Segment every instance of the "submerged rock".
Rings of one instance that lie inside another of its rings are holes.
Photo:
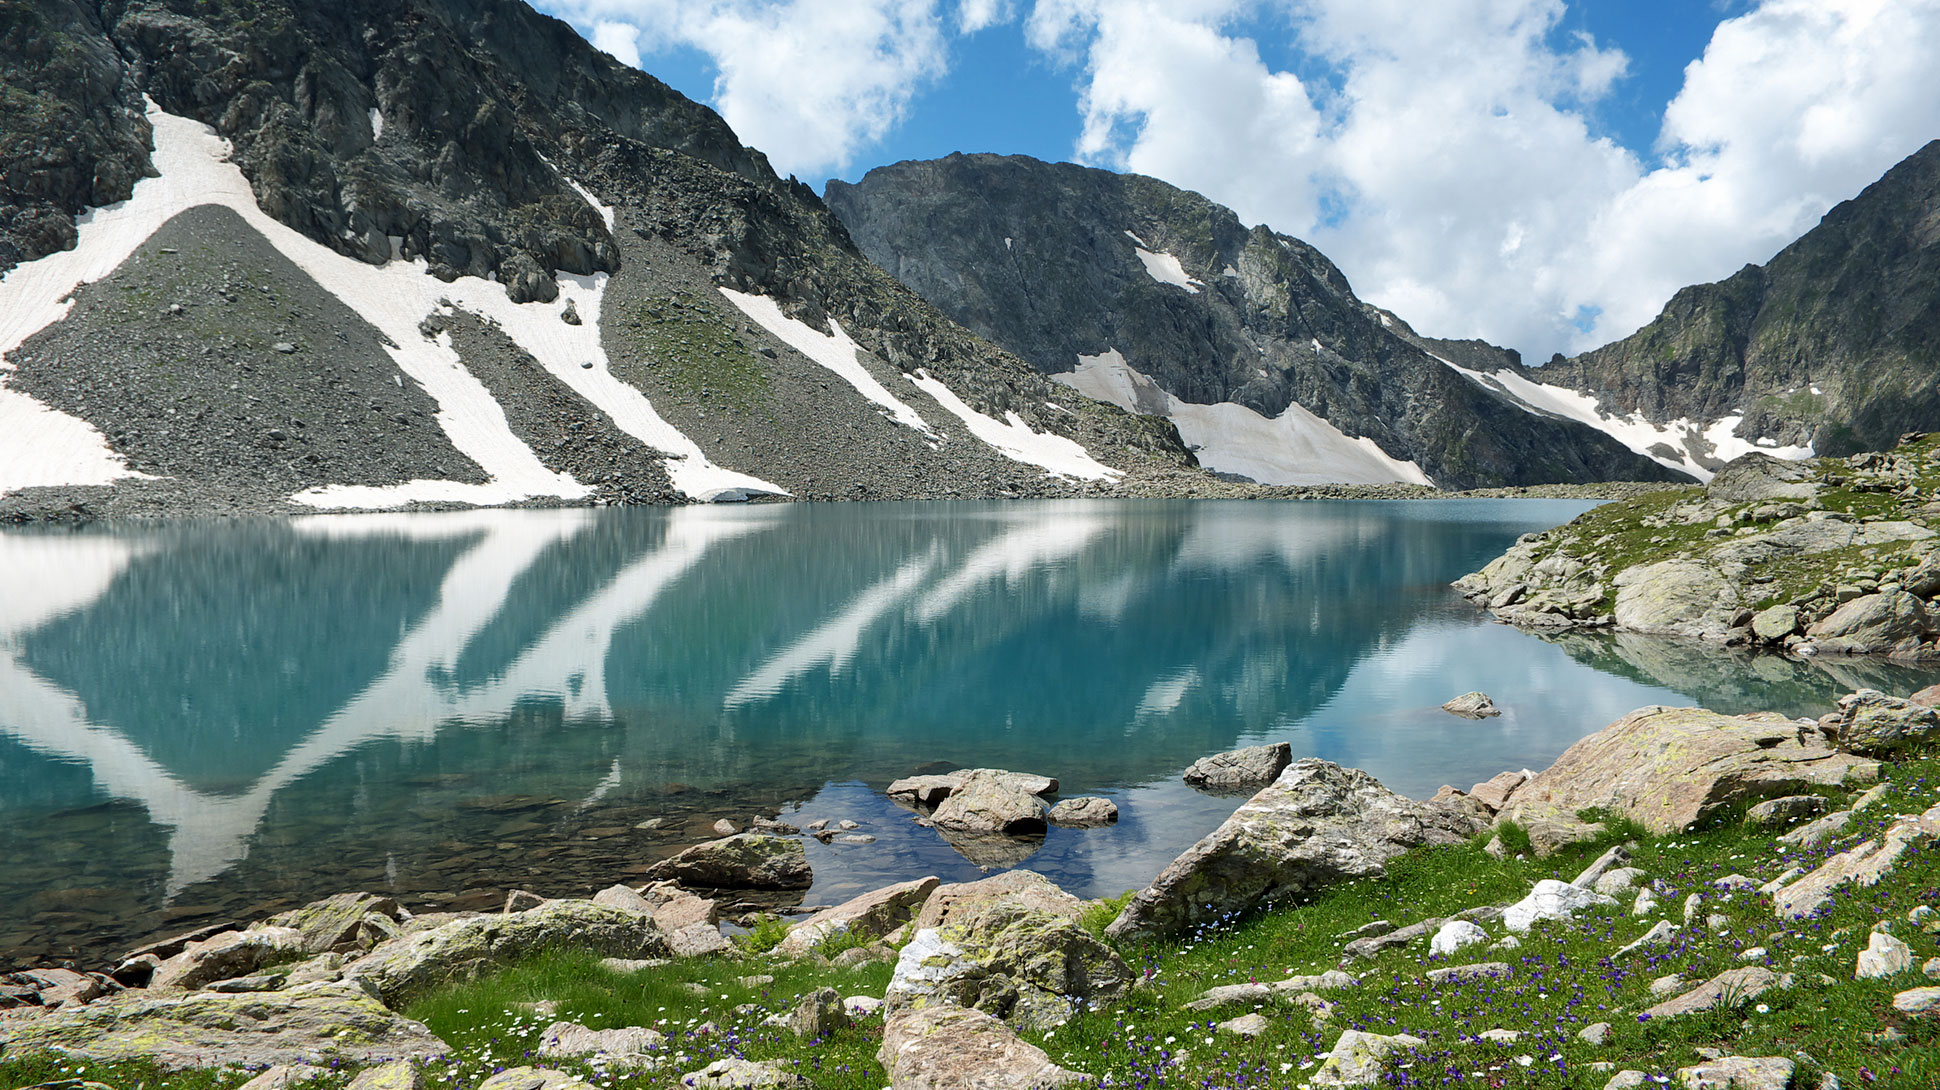
[[[1298,761],[1236,811],[1226,822],[1166,867],[1150,886],[1136,895],[1107,930],[1113,938],[1138,940],[1181,934],[1195,925],[1271,901],[1284,900],[1343,881],[1382,873],[1385,862],[1422,845],[1459,843],[1481,831],[1484,822],[1458,809],[1414,801],[1390,791],[1366,773],[1312,758]]]
[[[1473,691],[1451,699],[1441,705],[1442,709],[1460,717],[1471,719],[1477,719],[1500,716],[1501,713],[1487,694],[1479,691]]]

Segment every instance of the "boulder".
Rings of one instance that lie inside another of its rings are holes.
[[[196,989],[214,982],[252,974],[272,962],[309,952],[302,933],[289,927],[257,927],[247,931],[222,933],[192,944],[157,967],[148,985],[151,989],[172,988]]]
[[[357,952],[367,950],[396,935],[409,916],[394,899],[366,893],[344,893],[269,917],[264,923],[273,927],[291,928],[300,933],[302,951],[311,954]]]
[[[591,1090],[590,1084],[566,1072],[543,1068],[517,1067],[495,1074],[480,1084],[477,1090]]]
[[[715,1061],[699,1071],[689,1072],[681,1076],[680,1085],[693,1090],[808,1090],[813,1085],[807,1079],[795,1073],[780,1061],[750,1061],[736,1057],[729,1057]]]
[[[802,843],[798,840],[754,833],[743,833],[692,846],[653,866],[647,873],[648,880],[670,880],[690,888],[717,889],[796,890],[810,887],[813,877]]]
[[[1218,1032],[1249,1038],[1263,1036],[1271,1027],[1271,1023],[1263,1016],[1257,1013],[1252,1013],[1219,1023],[1215,1027]]]
[[[1185,1004],[1183,1009],[1191,1011],[1210,1010],[1232,1005],[1257,1005],[1275,1000],[1277,994],[1271,985],[1255,982],[1216,986],[1206,990]]]
[[[1810,873],[1776,892],[1773,898],[1774,913],[1781,919],[1811,915],[1828,902],[1836,891],[1849,884],[1869,888],[1894,870],[1906,856],[1940,838],[1940,804],[1917,817],[1904,817],[1890,825],[1878,840],[1870,839],[1826,861]]]
[[[667,941],[650,917],[581,900],[556,900],[523,912],[459,918],[421,931],[408,932],[381,945],[345,967],[345,980],[359,983],[388,1003],[396,1004],[413,993],[441,983],[472,978],[484,970],[551,948],[582,950],[602,957],[639,958],[667,955]]]
[[[1910,971],[1914,968],[1914,958],[1912,950],[1906,943],[1883,931],[1875,931],[1870,934],[1867,948],[1859,953],[1857,957],[1854,979],[1875,979],[1893,976]]]
[[[1118,807],[1110,800],[1102,797],[1089,796],[1064,799],[1051,808],[1048,818],[1050,824],[1064,827],[1083,828],[1099,827],[1116,823],[1119,817]]]
[[[39,1007],[50,1009],[81,1005],[121,990],[121,985],[109,977],[56,967],[25,970],[0,977],[0,1007]]]
[[[1630,631],[1719,639],[1728,633],[1740,602],[1739,590],[1712,563],[1681,559],[1672,559],[1626,569],[1616,576],[1615,622]]]
[[[1626,845],[1616,845],[1607,850],[1571,880],[1570,884],[1578,887],[1596,889],[1606,875],[1616,870],[1623,869],[1632,857],[1630,847]],[[1609,892],[1599,888],[1597,892]]]
[[[239,994],[206,992],[160,995],[136,991],[24,1020],[0,1020],[0,1051],[12,1054],[59,1050],[74,1057],[104,1061],[151,1060],[168,1068],[287,1064],[334,1060],[359,1063],[402,1058],[428,1058],[448,1053],[449,1047],[420,1024],[397,1015],[365,990],[339,984],[313,984],[278,992]]]
[[[938,829],[966,834],[1015,836],[1040,835],[1046,831],[1048,807],[1042,799],[1018,786],[1006,773],[974,770],[965,775],[956,789],[936,807],[930,818]]]
[[[902,950],[884,999],[888,1009],[922,1008],[944,1002],[977,1008],[1021,1027],[1040,1030],[1064,1023],[1077,1005],[1106,1006],[1116,1001],[1132,984],[1132,974],[1117,952],[1088,933],[1073,912],[1039,907],[1042,895],[1027,893],[1022,896],[997,895],[955,901],[938,927],[921,928]]]
[[[667,1041],[665,1035],[653,1029],[644,1027],[624,1027],[601,1030],[594,1030],[576,1023],[563,1021],[550,1024],[541,1033],[538,1055],[547,1058],[570,1058],[602,1054],[611,1059],[630,1063],[647,1062],[658,1058]]]
[[[1706,497],[1723,504],[1733,505],[1777,500],[1810,501],[1818,496],[1820,486],[1813,466],[1803,463],[1781,459],[1758,452],[1750,452],[1729,462],[1719,470],[1705,486]]]
[[[592,904],[650,915],[653,911],[654,905],[638,891],[623,884],[617,884],[597,892],[591,900]]]
[[[1505,962],[1487,962],[1453,966],[1429,970],[1426,976],[1430,984],[1443,985],[1483,979],[1505,979],[1514,976],[1514,968]]]
[[[1468,792],[1469,796],[1492,811],[1501,811],[1514,791],[1530,778],[1528,771],[1505,771],[1482,783],[1474,785]]]
[[[1770,712],[1731,717],[1702,709],[1650,706],[1636,711],[1571,746],[1555,763],[1520,787],[1499,816],[1532,828],[1539,823],[1580,827],[1577,812],[1594,808],[1635,819],[1657,835],[1681,832],[1726,807],[1766,798],[1877,781],[1881,771],[1877,762],[1800,743],[1797,723]]]
[[[1390,791],[1366,773],[1312,758],[1298,761],[1238,809],[1225,823],[1167,866],[1148,888],[1137,894],[1108,929],[1113,938],[1135,940],[1182,934],[1198,924],[1274,900],[1289,899],[1339,882],[1382,873],[1385,862],[1421,845],[1462,843],[1484,827],[1471,813],[1414,801]]]
[[[1921,753],[1940,744],[1940,712],[1920,704],[1898,699],[1873,689],[1863,689],[1839,698],[1838,749],[1870,757],[1888,758]]]
[[[1425,1047],[1426,1040],[1404,1034],[1388,1036],[1352,1030],[1344,1031],[1309,1081],[1313,1087],[1344,1087],[1372,1085],[1379,1080],[1394,1053]]]
[[[1215,791],[1254,791],[1273,782],[1291,762],[1291,749],[1288,743],[1280,742],[1211,755],[1195,762],[1182,774],[1186,783],[1195,787]]]
[[[976,1010],[948,1007],[896,1011],[886,1020],[877,1056],[893,1090],[953,1090],[974,1087],[978,1090],[1050,1090],[1089,1080],[1089,1076],[1054,1065],[1043,1051],[1020,1038],[1002,1022]]]
[[[775,951],[780,956],[797,957],[807,954],[836,936],[876,938],[888,935],[906,923],[927,901],[940,885],[938,878],[930,876],[865,893],[837,906],[823,910],[792,926]]]
[[[1488,942],[1489,936],[1480,926],[1465,920],[1453,920],[1446,923],[1434,934],[1430,944],[1430,954],[1445,957],[1467,946]]]
[[[707,923],[695,923],[679,928],[666,937],[668,951],[673,957],[686,958],[704,957],[731,951],[734,945],[721,931],[718,925]]]
[[[421,1065],[407,1060],[394,1060],[370,1067],[361,1072],[349,1083],[347,1090],[422,1090],[425,1084],[424,1073]]]
[[[1780,1057],[1733,1057],[1722,1057],[1699,1065],[1678,1069],[1677,1077],[1684,1090],[1789,1090],[1796,1072],[1796,1064],[1792,1060]]]
[[[1648,1018],[1677,1017],[1723,1007],[1735,1007],[1749,1001],[1778,982],[1776,974],[1762,967],[1748,966],[1725,972],[1678,996],[1648,1008],[1643,1014]]]
[[[1752,631],[1757,638],[1766,642],[1777,642],[1799,631],[1801,622],[1799,609],[1793,605],[1781,603],[1755,613],[1752,619]]]
[[[1477,719],[1500,716],[1500,712],[1488,695],[1479,691],[1471,691],[1448,701],[1441,705],[1442,709],[1454,715],[1469,719]]]
[[[803,996],[794,1009],[785,1016],[784,1024],[795,1036],[804,1040],[819,1040],[851,1025],[851,1019],[842,996],[834,988],[823,988]]]
[[[696,924],[714,925],[718,923],[720,916],[718,901],[701,897],[680,889],[670,883],[648,888],[643,895],[652,903],[651,914],[657,926],[671,935]]]
[[[1893,1003],[1895,1010],[1912,1017],[1931,1019],[1940,1015],[1940,987],[1922,987],[1899,992],[1894,996]]]
[[[1087,903],[1063,890],[1042,875],[1028,871],[1011,871],[973,882],[945,884],[936,887],[925,900],[915,919],[915,930],[942,928],[960,914],[970,914],[998,902],[1076,922],[1083,916]]]
[[[1612,898],[1582,887],[1552,879],[1538,881],[1527,897],[1504,910],[1503,925],[1511,931],[1520,932],[1528,930],[1536,921],[1552,919],[1571,919],[1578,911],[1599,906],[1614,906],[1618,903]]]
[[[1940,683],[1922,689],[1913,693],[1907,698],[1909,702],[1931,708],[1940,708]],[[1934,557],[1940,557],[1940,553],[1936,553]]]
[[[1598,879],[1592,887],[1599,894],[1615,897],[1637,886],[1646,875],[1642,869],[1634,867],[1621,867],[1608,872]]]
[[[1864,595],[1845,602],[1831,614],[1809,627],[1806,634],[1820,651],[1862,654],[1912,653],[1918,650],[1921,638],[1934,623],[1923,602],[1902,590]]]

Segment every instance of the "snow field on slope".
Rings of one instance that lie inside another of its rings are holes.
[[[1106,466],[1095,460],[1083,446],[1072,440],[1055,434],[1034,432],[1015,412],[1006,413],[1006,421],[999,421],[972,408],[923,368],[904,376],[960,420],[975,437],[1010,459],[1042,468],[1051,474],[1086,480],[1104,480],[1124,475],[1123,471]]]
[[[1708,482],[1715,472],[1698,462],[1697,454],[1703,452],[1723,463],[1754,451],[1789,460],[1801,460],[1815,456],[1811,445],[1783,446],[1765,437],[1750,442],[1732,433],[1744,417],[1736,413],[1705,424],[1682,418],[1660,425],[1651,423],[1638,412],[1623,418],[1599,411],[1596,397],[1569,388],[1532,381],[1511,371],[1482,372],[1462,367],[1437,355],[1436,359],[1482,386],[1507,393],[1528,411],[1541,411],[1574,420],[1604,432],[1628,448],[1667,467]]]
[[[1139,391],[1155,392],[1165,400],[1163,414],[1174,422],[1187,446],[1194,447],[1202,467],[1242,475],[1264,484],[1287,485],[1408,483],[1432,486],[1432,482],[1415,462],[1391,458],[1369,437],[1350,437],[1294,401],[1277,417],[1269,418],[1248,407],[1231,402],[1206,405],[1183,402],[1161,390],[1114,349],[1098,355],[1080,357],[1076,370],[1053,378],[1097,400],[1104,400],[1136,413]]]
[[[298,493],[293,501],[318,508],[373,509],[433,500],[489,506],[535,497],[584,498],[592,491],[566,474],[553,472],[513,433],[497,400],[466,368],[446,337],[429,341],[417,329],[423,317],[454,304],[491,319],[547,369],[641,441],[670,455],[668,470],[676,487],[695,497],[730,488],[786,493],[768,482],[710,464],[697,445],[662,420],[640,392],[609,375],[597,325],[605,277],[560,277],[561,295],[581,311],[583,325],[569,327],[550,304],[512,304],[500,284],[467,277],[447,284],[431,276],[424,261],[371,266],[317,244],[261,212],[225,141],[199,122],[165,113],[149,102],[158,177],[139,181],[130,200],[80,216],[77,247],[19,267],[0,282],[0,354],[66,315],[77,287],[108,275],[170,218],[193,207],[214,204],[232,209],[310,277],[389,338],[391,359],[439,404],[438,421],[455,448],[480,466],[492,480],[484,485],[424,479],[393,486],[325,486]],[[0,389],[0,425],[0,444],[0,492],[27,483],[89,484],[131,475],[92,426]],[[29,453],[13,450],[28,433],[50,440]],[[572,183],[606,217],[612,214]]]
[[[868,371],[859,358],[860,349],[835,319],[829,318],[832,334],[822,334],[805,323],[785,315],[774,297],[745,293],[722,287],[719,292],[752,320],[814,362],[840,377],[866,399],[883,409],[898,423],[929,435],[933,431],[916,411],[888,390]]]

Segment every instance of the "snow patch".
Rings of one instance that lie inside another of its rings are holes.
[[[1815,456],[1811,445],[1781,446],[1777,440],[1764,437],[1748,440],[1732,434],[1743,419],[1743,414],[1728,415],[1707,423],[1681,418],[1661,425],[1650,422],[1639,412],[1621,416],[1600,412],[1597,397],[1568,388],[1534,381],[1509,370],[1481,373],[1438,356],[1434,358],[1486,388],[1507,394],[1528,411],[1575,420],[1606,433],[1630,449],[1665,466],[1707,482],[1724,463],[1756,450],[1786,460],[1802,460]]]
[[[722,287],[717,290],[741,311],[773,335],[844,380],[867,400],[885,410],[898,423],[929,435],[932,430],[917,412],[884,387],[861,363],[859,347],[834,319],[830,319],[831,334],[822,334],[805,323],[785,315],[774,297],[749,294]]]
[[[1013,249],[1013,238],[1009,237],[1005,237],[1003,241],[1007,250]]]
[[[369,121],[373,134],[373,141],[381,139],[384,129],[384,120],[379,109],[373,107],[368,110]]]
[[[1204,283],[1188,276],[1177,258],[1168,252],[1152,252],[1141,245],[1134,248],[1147,273],[1154,281],[1179,287],[1192,294],[1197,294]]]
[[[1185,443],[1195,449],[1201,465],[1210,470],[1239,474],[1261,483],[1285,485],[1407,483],[1433,485],[1415,462],[1398,460],[1386,454],[1370,437],[1350,437],[1295,402],[1278,416],[1269,419],[1251,408],[1231,402],[1203,405],[1179,401],[1128,364],[1116,349],[1095,356],[1079,356],[1079,366],[1071,373],[1052,377],[1095,399],[1107,401],[1129,411],[1163,415],[1175,422]]]
[[[1138,247],[1143,248],[1147,246],[1142,238],[1128,229],[1123,232],[1125,236],[1134,242]]]
[[[1002,422],[974,410],[925,370],[919,369],[906,378],[960,420],[974,436],[1012,460],[1039,466],[1054,475],[1090,480],[1104,480],[1122,476],[1123,471],[1100,464],[1078,443],[1062,436],[1032,431],[1014,411]]]
[[[542,155],[541,159],[570,187],[574,190],[596,211],[601,215],[609,231],[615,229],[616,219],[616,210],[614,206],[604,204],[594,194],[575,179],[568,175],[549,159]]]

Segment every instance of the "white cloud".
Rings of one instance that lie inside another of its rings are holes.
[[[1010,0],[962,0],[959,7],[958,20],[959,29],[965,34],[973,34],[985,29],[1008,22],[1012,17]]]
[[[763,151],[783,173],[809,174],[848,167],[859,150],[881,139],[903,117],[915,92],[943,73],[948,55],[938,0],[550,0],[544,6],[581,27],[592,27],[595,44],[632,64],[645,52],[685,47],[706,53],[718,71],[712,102],[744,142]],[[998,0],[968,0],[960,17],[970,29],[973,17],[994,21],[1004,13]],[[612,47],[621,44],[636,47],[631,59]],[[622,39],[625,29],[634,30],[636,38]]]
[[[1940,56],[1940,0],[1767,0],[1721,26],[1665,116],[1663,139],[1650,162],[1595,132],[1586,116],[1627,71],[1624,53],[1580,34],[1560,34],[1563,0],[1176,0],[1038,0],[1028,27],[1037,48],[1082,64],[1084,133],[1075,150],[1082,159],[1161,177],[1233,206],[1243,218],[1308,238],[1342,265],[1362,295],[1395,309],[1429,333],[1485,337],[1541,356],[1603,343],[1646,322],[1679,285],[1724,276],[1746,261],[1761,261],[1940,130],[1940,105],[1930,75]],[[1339,83],[1312,87],[1263,63],[1253,36],[1282,35]]]
[[[609,54],[622,63],[637,68],[642,63],[638,47],[639,31],[631,24],[603,19],[594,25],[591,40],[595,47]]]

